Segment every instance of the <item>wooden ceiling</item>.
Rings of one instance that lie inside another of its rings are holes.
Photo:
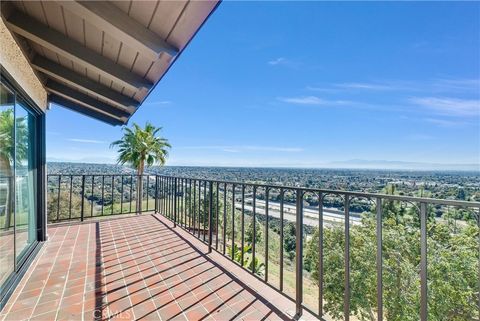
[[[218,1],[194,1],[177,0],[173,1],[2,1],[1,17],[20,45],[33,68],[37,73],[49,94],[49,101],[113,125],[125,124],[168,70],[218,5]]]

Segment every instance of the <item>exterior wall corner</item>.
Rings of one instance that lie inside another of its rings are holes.
[[[18,83],[22,88],[41,110],[46,111],[48,102],[47,97],[47,93],[42,84],[33,70],[23,52],[6,26],[3,20],[0,18],[0,64]]]

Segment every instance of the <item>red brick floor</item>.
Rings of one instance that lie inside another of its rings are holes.
[[[0,315],[0,320],[163,320],[267,320],[292,319],[286,312],[294,307],[291,302],[218,253],[207,254],[205,245],[180,228],[172,228],[172,223],[159,215],[148,215],[53,227],[48,230],[49,238]]]

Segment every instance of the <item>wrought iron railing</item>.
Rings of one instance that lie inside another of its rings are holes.
[[[47,176],[47,187],[48,193],[47,208],[48,222],[53,223],[71,220],[83,220],[91,218],[105,217],[113,215],[124,214],[132,214],[140,212],[155,211],[156,180],[156,176],[152,175],[145,175],[141,176],[131,175],[106,174],[98,175],[70,175],[52,174]],[[140,191],[140,183],[142,184],[141,197],[138,195]],[[137,200],[141,199],[141,207]]]
[[[208,245],[209,251],[217,251],[248,270],[251,274],[295,301],[298,316],[305,309],[322,319],[349,319],[362,313],[370,314],[364,319],[385,320],[411,320],[444,319],[434,316],[439,313],[465,313],[458,320],[478,320],[480,316],[480,202],[472,202],[369,193],[330,190],[155,175],[141,177],[127,175],[49,175],[49,201],[58,204],[49,217],[52,222],[68,219],[87,219],[93,217],[136,212],[137,185],[142,184],[142,211],[154,211],[164,216]],[[473,269],[461,274],[461,280],[448,275],[438,278],[438,269],[445,269],[441,253],[454,254],[461,250],[467,253],[468,264],[458,265],[457,269]],[[450,307],[442,297],[445,285],[462,294],[462,303]],[[72,207],[72,197],[76,192],[80,197]],[[62,205],[62,195],[70,199]]]

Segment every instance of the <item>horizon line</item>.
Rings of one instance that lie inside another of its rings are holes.
[[[410,162],[404,162],[407,163],[412,163],[422,165],[427,165],[444,166],[447,168],[434,168],[430,169],[426,168],[417,168],[405,166],[406,167],[371,167],[367,166],[363,167],[355,166],[320,166],[322,165],[314,166],[303,166],[299,165],[295,166],[291,165],[219,165],[165,165],[161,166],[157,165],[151,167],[180,167],[203,168],[242,168],[275,169],[320,169],[343,170],[382,170],[389,171],[387,170],[396,171],[443,171],[466,172],[480,172],[480,168],[478,164],[471,163],[467,164],[450,164],[432,163]],[[120,167],[131,168],[128,166],[115,163],[104,163],[94,162],[74,161],[47,160],[47,163],[62,163],[79,164],[102,165],[122,166]],[[387,162],[403,162],[401,161],[384,161]],[[448,166],[457,167],[461,167],[459,168],[448,168]],[[474,167],[476,168],[460,168],[462,167]]]

